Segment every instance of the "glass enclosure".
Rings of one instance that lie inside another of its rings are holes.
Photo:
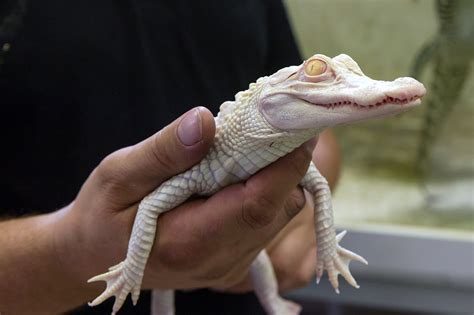
[[[367,75],[375,79],[390,80],[403,76],[414,76],[426,85],[427,93],[421,106],[396,117],[335,128],[343,155],[343,170],[333,199],[336,225],[350,231],[342,244],[361,254],[370,262],[368,267],[352,264],[351,268],[361,287],[358,291],[348,287],[336,298],[331,289],[324,284],[297,291],[293,297],[307,306],[304,314],[312,314],[321,310],[321,301],[335,304],[339,314],[472,314],[474,310],[474,105],[472,94],[474,87],[473,63],[474,49],[474,1],[424,0],[356,0],[285,0],[295,34],[304,58],[319,52],[331,56],[346,53],[355,59]],[[340,305],[347,305],[341,312]]]
[[[341,127],[335,130],[342,147],[344,168],[334,199],[336,221],[345,225],[383,224],[433,228],[437,231],[455,231],[459,237],[472,237],[474,225],[474,113],[472,64],[474,53],[474,1],[440,1],[439,9],[434,1],[423,0],[385,1],[356,1],[342,0],[328,1],[286,0],[287,6],[304,58],[318,52],[331,56],[346,53],[353,57],[369,77],[385,80],[392,80],[397,77],[414,75],[425,84],[428,92],[421,107],[394,118]],[[446,31],[440,29],[451,27]]]

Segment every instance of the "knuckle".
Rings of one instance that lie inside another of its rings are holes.
[[[287,291],[289,288],[293,288],[293,280],[292,276],[287,269],[279,269],[275,268],[275,273],[278,284],[279,290],[283,291]]]
[[[292,289],[308,285],[311,281],[313,275],[302,269],[291,265],[287,258],[286,260],[282,261],[281,260],[274,263],[274,269],[278,279],[280,283],[286,283],[286,290]]]
[[[303,177],[307,172],[311,158],[311,154],[307,152],[308,151],[301,149],[299,149],[295,151],[292,159],[290,159],[290,164],[292,169],[301,177]]]
[[[292,191],[292,192],[287,199],[285,203],[285,212],[289,218],[292,218],[298,214],[304,207],[306,203],[305,195],[304,194],[301,189],[302,188],[298,188]]]
[[[288,278],[289,276],[290,269],[287,263],[287,260],[274,259],[272,256],[272,264],[278,279],[280,279],[280,280]]]
[[[233,260],[226,259],[226,261],[219,264],[210,268],[209,268],[207,272],[202,274],[202,280],[210,283],[214,286],[225,288],[229,288],[236,285],[241,283],[246,277],[248,273],[248,264],[244,264],[240,263],[236,264]]]
[[[125,153],[128,148],[124,148],[109,155],[104,158],[95,169],[93,172],[97,179],[101,187],[110,187],[114,188],[123,186],[125,181],[124,181],[122,169],[122,162],[121,155]]]
[[[263,228],[267,226],[273,222],[276,216],[276,209],[277,205],[273,201],[268,198],[264,196],[257,196],[259,197],[250,198],[245,200],[243,205],[242,212],[242,220],[249,226],[253,229],[259,229]]]
[[[248,273],[243,271],[240,271],[236,272],[229,272],[226,277],[223,278],[223,286],[228,287],[228,288],[234,286],[235,286],[241,283],[245,280],[247,274]]]
[[[116,164],[116,160],[114,154],[109,154],[111,155],[106,156],[97,166],[94,171],[95,174],[102,184],[103,183],[108,182],[115,179],[113,175],[114,171],[114,165]]]
[[[219,263],[214,265],[210,268],[203,272],[198,278],[202,281],[212,283],[215,285],[217,284],[221,286],[225,284],[229,283],[228,280],[230,276],[232,268],[232,265],[230,264]]]
[[[169,146],[162,145],[163,140],[162,138],[164,135],[165,130],[170,127],[166,127],[151,138],[152,143],[149,155],[150,155],[150,159],[162,169],[168,169],[173,168],[176,164],[176,156],[172,156],[169,151]]]
[[[295,280],[295,286],[300,287],[308,285],[311,281],[313,276],[313,274],[306,272],[300,268],[301,269],[298,269],[294,276]]]

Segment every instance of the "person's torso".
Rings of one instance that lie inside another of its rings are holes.
[[[270,15],[284,15],[280,2],[248,0],[223,1],[145,0],[67,1],[45,0],[41,1],[28,1],[22,25],[16,37],[10,42],[11,48],[0,70],[0,114],[3,176],[0,182],[0,207],[2,216],[53,211],[71,202],[90,172],[106,155],[122,147],[134,144],[153,134],[191,107],[202,105],[217,113],[219,106],[260,76],[269,74],[282,65],[268,60],[272,52],[270,45],[272,23]],[[177,314],[260,314],[261,310],[253,295],[236,296],[198,291],[193,294],[179,293],[177,297]],[[300,62],[288,29],[287,20],[282,20],[282,41],[289,43],[286,62]],[[133,309],[128,302],[122,314],[149,314],[149,295],[143,294],[141,303]],[[111,303],[95,308],[83,308],[74,314],[104,314],[110,311]],[[227,309],[220,309],[220,305],[232,305]]]

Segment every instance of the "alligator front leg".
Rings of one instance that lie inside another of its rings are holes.
[[[146,264],[155,238],[157,219],[160,214],[174,208],[186,200],[193,193],[182,188],[182,178],[174,177],[161,185],[154,191],[144,198],[139,205],[132,231],[132,235],[129,244],[126,259],[113,267],[110,267],[108,272],[94,277],[88,280],[88,282],[101,281],[106,281],[107,285],[106,290],[88,305],[93,306],[98,305],[110,297],[115,296],[115,300],[112,312],[112,315],[116,314],[123,304],[128,294],[131,293],[132,301],[135,306],[137,302],[140,294],[140,290]],[[172,314],[175,309],[171,310],[165,314]]]
[[[342,232],[336,236],[333,218],[331,195],[330,189],[327,181],[319,172],[312,162],[309,168],[301,183],[301,185],[313,195],[315,207],[315,225],[317,244],[317,268],[316,272],[318,284],[323,274],[324,270],[327,270],[330,283],[338,294],[339,292],[338,274],[340,274],[353,286],[357,288],[359,287],[349,270],[349,264],[351,260],[355,260],[365,264],[368,262],[362,257],[340,246],[339,243],[346,232]]]

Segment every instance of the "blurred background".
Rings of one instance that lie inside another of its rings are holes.
[[[317,52],[332,56],[345,53],[353,57],[368,76],[384,80],[392,80],[401,76],[414,76],[426,85],[428,94],[419,108],[395,118],[336,128],[343,155],[343,172],[334,197],[335,219],[340,228],[349,230],[349,236],[342,243],[369,259],[369,267],[351,266],[363,290],[343,287],[341,296],[336,296],[324,282],[317,290],[314,286],[295,292],[292,296],[307,305],[304,314],[314,314],[324,306],[329,314],[474,314],[474,103],[473,99],[474,79],[472,68],[474,53],[474,1],[388,0],[286,0],[285,4],[302,53],[305,58]]]
[[[361,287],[358,291],[341,280],[341,295],[336,295],[326,280],[316,288],[316,283],[291,293],[289,297],[304,305],[303,314],[347,315],[352,314],[381,315],[452,314],[474,314],[474,77],[473,72],[474,46],[474,0],[284,0],[293,29],[304,59],[318,52],[332,57],[344,52],[355,59],[368,76],[379,79],[392,80],[401,76],[413,76],[425,84],[428,92],[419,108],[394,118],[357,124],[349,127],[342,126],[335,129],[343,155],[343,171],[334,196],[335,219],[339,229],[347,229],[350,234],[341,242],[344,246],[365,257],[370,262],[368,267],[356,263],[350,266]],[[18,7],[8,19],[1,14],[9,1],[0,0],[0,20],[4,18],[4,31],[5,43],[9,42],[20,27],[22,17],[26,1],[18,0]],[[11,46],[3,43],[0,47],[0,70]]]

